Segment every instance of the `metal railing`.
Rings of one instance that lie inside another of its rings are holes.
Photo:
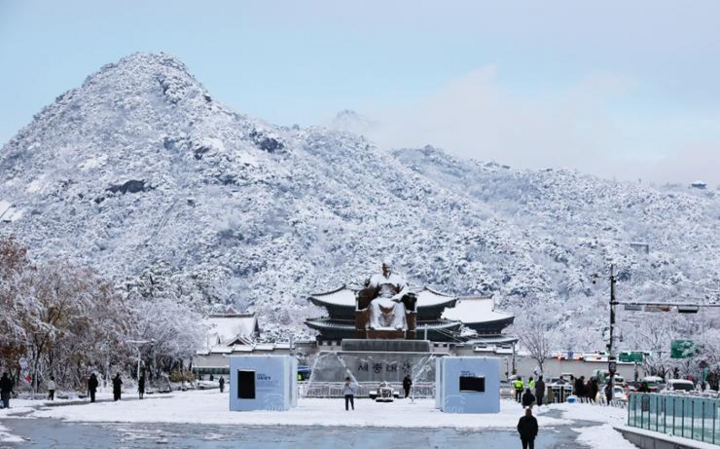
[[[307,398],[343,398],[343,383],[316,382],[310,383],[300,383],[299,390],[300,397]],[[435,394],[435,385],[432,383],[417,383],[412,386],[411,391],[411,395],[415,398],[434,398]],[[369,397],[369,391],[378,389],[379,383],[361,383],[355,385],[355,397]],[[401,383],[391,383],[390,386],[402,396],[404,396],[404,391]]]
[[[720,400],[693,396],[636,393],[630,395],[628,407],[628,426],[686,438],[699,441],[720,445]]]

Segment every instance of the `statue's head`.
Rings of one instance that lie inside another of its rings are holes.
[[[392,261],[393,260],[388,257],[387,257],[383,260],[382,265],[382,271],[383,275],[387,276],[388,275],[392,272]]]

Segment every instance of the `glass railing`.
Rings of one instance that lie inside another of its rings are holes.
[[[635,393],[630,395],[628,407],[628,426],[658,432],[663,434],[677,436],[695,440],[720,445],[720,400],[695,396]]]

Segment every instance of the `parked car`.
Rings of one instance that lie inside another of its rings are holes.
[[[665,383],[663,379],[657,376],[646,376],[641,380],[641,384],[646,383],[650,392],[658,392],[663,390],[665,386]]]
[[[668,381],[664,391],[670,392],[679,391],[683,391],[690,392],[695,391],[695,386],[693,382],[688,380],[678,379],[672,379]]]
[[[614,386],[613,389],[613,400],[624,402],[627,402],[628,398],[626,393],[623,387],[619,386]]]

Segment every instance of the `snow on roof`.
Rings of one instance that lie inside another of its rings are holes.
[[[253,348],[257,351],[272,351],[275,349],[275,345],[271,343],[265,343],[261,344],[258,344]]]
[[[250,345],[234,345],[232,348],[231,352],[233,353],[242,352],[253,352],[254,348]]]
[[[325,293],[312,294],[311,297],[320,302],[330,305],[349,307],[355,307],[355,294],[356,290],[344,286],[336,290]],[[456,297],[438,292],[425,287],[417,293],[418,298],[417,307],[431,307],[441,305],[449,302],[455,299]],[[413,288],[411,291],[415,291]]]
[[[355,307],[355,291],[344,286],[331,292],[314,294],[310,296],[320,301],[330,305]]]
[[[216,315],[209,316],[206,321],[210,329],[208,332],[208,342],[211,347],[217,344],[222,344],[226,345],[231,343],[238,338],[243,339],[254,339],[257,326],[257,319],[254,313],[252,314]]]
[[[444,294],[425,287],[423,290],[418,293],[418,298],[417,302],[416,307],[430,307],[444,304],[457,298],[456,297]]]
[[[481,323],[485,322],[498,320],[511,317],[513,315],[494,311],[494,301],[491,296],[471,296],[469,297],[461,297],[457,302],[455,307],[446,309],[442,314],[442,318],[450,320],[455,320],[460,321],[465,324]]]
[[[229,354],[233,352],[233,348],[224,346],[216,346],[212,348],[210,352],[213,353],[218,354]]]

